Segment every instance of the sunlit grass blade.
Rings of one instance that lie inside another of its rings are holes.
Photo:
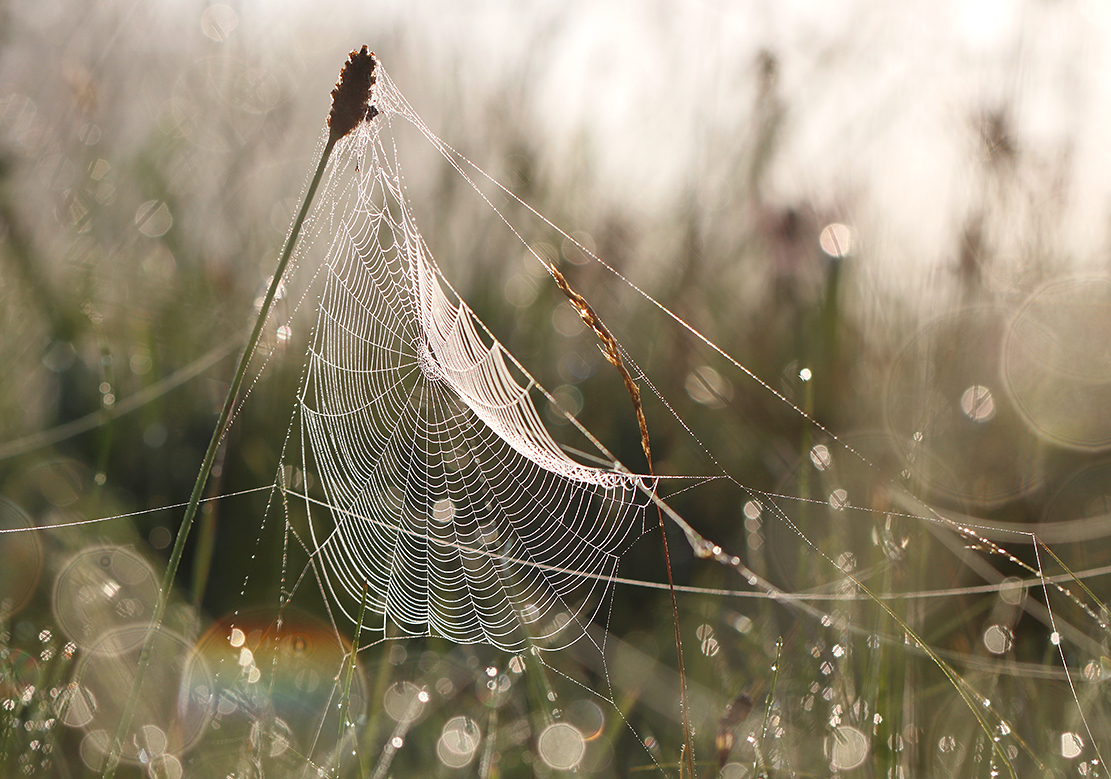
[[[333,109],[329,119],[331,130],[300,208],[291,228],[232,379],[176,536],[140,655],[132,685],[121,719],[105,762],[104,779],[112,779],[119,763],[123,742],[130,728],[142,690],[143,682],[150,664],[154,638],[165,614],[174,581],[201,498],[214,464],[220,444],[226,432],[249,365],[262,334],[309,211],[335,145],[366,117],[376,62],[365,46],[360,53],[353,52],[333,93]]]

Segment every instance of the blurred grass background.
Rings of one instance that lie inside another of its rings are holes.
[[[561,266],[706,449],[747,487],[819,501],[783,505],[792,522],[835,561],[876,572],[875,588],[888,594],[987,585],[949,598],[900,601],[903,617],[999,699],[1008,721],[1028,720],[1020,759],[1031,770],[1103,774],[1094,749],[1108,728],[1102,686],[1111,670],[1105,630],[1063,598],[1051,604],[1075,631],[1066,660],[1086,686],[1078,693],[1094,732],[1078,721],[1045,618],[1001,582],[1023,571],[987,554],[995,578],[950,534],[900,516],[889,485],[900,483],[938,510],[978,524],[1032,566],[1036,552],[1003,531],[1038,532],[1074,571],[1107,566],[1111,376],[1109,78],[1111,12],[1102,2],[951,2],[926,12],[861,4],[595,3],[368,4],[323,10],[299,3],[2,2],[0,7],[0,489],[4,527],[50,525],[167,507],[187,497],[240,343],[297,204],[339,66],[350,49],[367,42],[429,127],[866,457],[868,468],[761,386],[697,345],[629,289],[511,202],[496,201],[529,243]],[[865,635],[893,632],[874,606],[846,606],[837,622],[865,631],[825,639],[819,622],[778,606],[703,593],[681,599],[707,774],[714,774],[712,739],[730,699],[749,690],[761,718],[777,639],[792,662],[775,682],[787,731],[778,770],[808,776],[834,769],[859,775],[987,775],[990,747],[976,731],[937,668],[907,650],[873,648]],[[559,293],[480,199],[426,145],[407,143],[402,158],[419,226],[449,280],[504,343],[626,463],[641,464],[639,437],[624,389]],[[95,771],[94,726],[58,714],[59,691],[84,655],[73,626],[99,623],[96,610],[66,616],[65,576],[91,550],[114,549],[141,613],[146,568],[163,560],[181,511],[165,510],[95,525],[0,537],[4,661],[3,766],[8,775],[78,775]],[[260,527],[265,497],[248,496],[207,504],[189,552],[173,627],[195,648],[234,610],[278,607],[282,530]],[[506,776],[557,770],[532,758],[544,694],[522,695],[494,729],[475,674],[505,657],[430,643],[366,656],[365,776],[388,749],[379,700],[404,677],[440,690],[439,725],[459,710],[490,732]],[[715,482],[674,499],[691,524],[786,590],[799,591],[837,582],[797,534],[744,491]],[[272,482],[302,360],[279,349],[233,429],[210,492],[226,495]],[[590,772],[623,776],[662,743],[660,762],[676,761],[675,701],[652,707],[644,690],[623,686],[613,696],[639,737],[630,737],[611,705]],[[611,629],[672,690],[667,602],[619,587]],[[713,464],[644,388],[658,472],[714,474]],[[676,536],[672,546],[678,581],[703,587],[744,588],[739,577],[698,564]],[[323,675],[336,673],[343,651],[308,598],[305,634],[316,638]],[[627,556],[622,575],[662,581],[659,544],[646,539]],[[399,750],[394,776],[451,771],[450,760]],[[847,720],[868,740],[868,759],[855,765],[836,748]],[[574,654],[560,670],[595,688],[603,671]],[[205,750],[180,747],[178,765],[204,776]],[[837,675],[819,670],[835,646],[856,648]],[[861,511],[849,522],[831,506],[847,495]],[[166,760],[132,769],[174,774]],[[1087,583],[1101,600],[1107,588],[1098,576]],[[257,727],[241,736],[257,752]],[[610,670],[636,664],[623,653]]]

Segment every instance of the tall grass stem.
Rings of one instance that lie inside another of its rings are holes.
[[[296,219],[290,231],[250,336],[242,353],[202,463],[187,506],[170,556],[151,620],[144,641],[127,702],[105,764],[103,779],[113,779],[121,757],[123,741],[131,727],[144,679],[150,663],[154,638],[162,622],[169,599],[171,589],[202,494],[212,470],[220,443],[225,434],[250,361],[259,341],[277,292],[298,240],[304,222],[327,165],[331,153],[338,139],[332,135],[327,142]]]

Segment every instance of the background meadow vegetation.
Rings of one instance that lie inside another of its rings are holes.
[[[0,2],[0,528],[38,528],[0,536],[0,776],[98,776],[168,553],[237,356],[310,171],[334,80],[349,49],[367,43],[432,130],[744,365],[763,385],[699,344],[578,248],[504,197],[493,201],[535,250],[561,265],[672,409],[641,384],[658,473],[736,476],[674,495],[672,505],[701,532],[803,605],[762,596],[735,572],[700,560],[669,530],[687,660],[699,776],[1002,776],[1008,775],[1106,776],[1100,752],[1111,744],[1106,574],[1111,571],[1111,231],[1111,11],[1100,2],[965,0],[921,12],[862,3],[503,3],[371,3],[322,11],[303,3]],[[273,483],[303,361],[302,341],[269,339],[267,364],[223,445],[209,495],[188,547],[140,713],[121,776],[560,776],[677,775],[680,728],[671,609],[666,590],[617,585],[604,658],[578,645],[538,665],[485,648],[430,640],[382,643],[345,660],[356,626],[329,623],[325,600],[310,575],[269,644],[282,595],[303,563],[263,492],[240,493]],[[398,146],[417,223],[447,278],[513,354],[622,461],[643,469],[639,435],[624,387],[561,294],[483,200],[415,135]],[[621,577],[665,582],[658,532],[648,534],[623,558]],[[838,569],[852,572],[970,685],[958,685]],[[245,680],[225,689],[204,669],[237,662]],[[1088,607],[1032,577],[1043,566]],[[976,525],[979,544],[934,520]],[[564,420],[541,409],[557,438]],[[342,731],[339,710],[359,724]]]

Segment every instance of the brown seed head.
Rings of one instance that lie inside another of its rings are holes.
[[[377,112],[369,103],[372,88],[376,80],[376,69],[377,61],[374,54],[364,45],[360,51],[352,51],[340,74],[339,80],[331,93],[333,101],[332,108],[328,118],[330,130],[330,140],[334,142],[348,134],[363,120],[373,118]]]

